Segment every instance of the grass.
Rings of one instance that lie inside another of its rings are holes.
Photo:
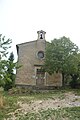
[[[4,99],[2,95],[0,93],[0,107],[2,108],[4,103]]]
[[[5,99],[5,105],[4,106],[0,108],[0,120],[3,120],[3,118],[7,118],[11,115],[8,115],[8,113],[13,112],[20,107],[16,104],[18,99],[18,98],[14,96],[6,96]]]
[[[40,111],[37,113],[33,112],[29,112],[23,116],[24,115],[20,116],[18,114],[18,119],[21,120],[80,120],[80,107],[73,107],[71,108],[64,108],[56,110],[52,109],[44,110]]]
[[[57,92],[53,92],[43,93],[31,94],[32,95],[27,94],[29,95],[26,95],[22,96],[24,95],[18,96],[19,95],[16,96],[18,101],[22,101],[22,103],[30,103],[32,101],[40,100],[44,100],[53,99],[54,100],[58,98],[61,100],[65,98],[65,97],[64,93],[59,92],[59,94],[57,90]]]
[[[5,117],[6,119],[7,120],[7,118],[11,118],[12,116],[12,115],[8,113],[15,112],[15,110],[19,109],[20,107],[17,103],[18,101],[22,101],[24,103],[29,103],[33,100],[42,100],[51,99],[56,100],[54,99],[59,98],[61,100],[65,98],[65,93],[68,92],[72,92],[76,95],[80,95],[80,90],[76,89],[77,90],[72,90],[72,89],[70,90],[54,90],[45,92],[43,91],[44,92],[39,92],[31,94],[31,95],[29,94],[25,95],[27,94],[21,95],[9,95],[8,93],[4,92],[3,93],[1,96],[2,96],[3,99],[4,97],[5,103],[4,105],[2,102],[3,106],[1,107],[0,108],[0,120],[4,120]],[[54,110],[56,109],[40,110],[37,112],[29,112],[23,115],[23,112],[22,114],[20,110],[20,115],[19,112],[16,112],[15,115],[17,118],[16,120],[80,120],[80,107],[74,107],[68,108],[69,107],[65,108],[61,108]]]

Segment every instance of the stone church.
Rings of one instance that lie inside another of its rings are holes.
[[[62,75],[59,73],[55,73],[52,75],[50,75],[42,69],[43,64],[44,64],[45,55],[45,51],[47,40],[46,42],[45,36],[46,32],[42,30],[38,31],[37,32],[38,36],[37,40],[23,43],[21,44],[16,45],[17,49],[18,61],[19,65],[21,65],[21,67],[17,70],[15,83],[17,87],[18,86],[23,86],[37,88],[51,88],[59,86],[62,86]]]

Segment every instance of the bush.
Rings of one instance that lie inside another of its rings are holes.
[[[80,79],[76,80],[72,80],[70,83],[71,88],[80,88]]]
[[[11,89],[9,89],[8,93],[11,94],[30,94],[34,93],[32,89],[31,88],[19,87],[14,87]]]

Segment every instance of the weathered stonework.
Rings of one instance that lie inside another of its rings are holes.
[[[22,67],[20,67],[17,71],[16,79],[15,84],[18,85],[24,85],[37,86],[41,87],[39,86],[62,86],[62,76],[59,72],[58,74],[54,73],[55,74],[51,76],[47,73],[41,72],[40,70],[42,65],[43,65],[45,57],[40,59],[39,59],[37,54],[38,54],[39,51],[43,51],[45,55],[46,40],[45,39],[45,32],[43,31],[38,31],[38,39],[34,41],[24,43],[20,44],[17,45],[18,61],[19,65],[22,65]],[[42,54],[40,54],[40,57],[42,57]],[[41,37],[40,35],[41,33]]]

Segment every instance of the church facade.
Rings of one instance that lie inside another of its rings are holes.
[[[38,31],[37,32],[38,36],[37,40],[24,43],[16,45],[17,49],[18,60],[18,64],[22,66],[17,70],[16,78],[15,82],[16,86],[24,86],[29,87],[40,88],[44,88],[62,86],[62,75],[59,73],[54,73],[53,75],[49,75],[46,71],[47,70],[43,70],[42,67],[44,65],[45,55],[46,42],[45,37],[46,32],[42,30]]]

